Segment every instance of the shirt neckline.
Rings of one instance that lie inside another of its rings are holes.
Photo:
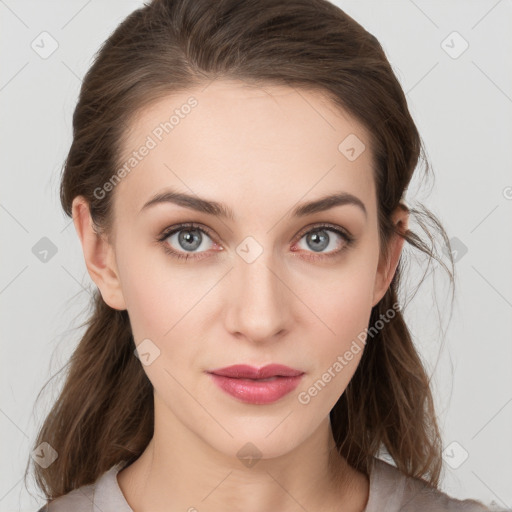
[[[386,485],[386,474],[393,470],[397,471],[395,467],[380,459],[374,457],[369,470],[369,493],[367,502],[364,512],[383,512],[395,510],[393,507],[399,499],[403,491],[403,478],[399,484],[395,480],[395,485],[391,487]],[[120,487],[117,479],[117,475],[126,465],[126,461],[121,461],[113,466],[102,475],[96,483],[95,490],[94,504],[99,507],[106,503],[115,506],[118,512],[134,512],[128,503]],[[378,495],[382,494],[383,487],[389,488],[386,503],[385,509],[382,509],[383,504]]]

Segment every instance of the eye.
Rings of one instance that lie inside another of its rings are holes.
[[[204,249],[209,249],[207,239],[211,240],[210,236],[207,230],[193,223],[185,223],[165,230],[159,238],[158,241],[163,243],[165,252],[175,257],[187,259],[191,253],[202,253]],[[197,255],[192,257],[197,260]],[[172,248],[173,244],[177,249]]]
[[[164,230],[157,240],[163,244],[165,252],[176,258],[188,259],[191,255],[192,259],[200,259],[207,256],[207,250],[216,245],[219,251],[224,249],[213,241],[210,231],[206,228],[194,223],[185,223]],[[307,252],[309,251],[313,253],[304,257],[314,260],[321,258],[335,257],[354,243],[355,239],[347,232],[338,226],[329,224],[321,224],[302,232],[299,236],[299,242],[305,239],[306,247],[301,247]],[[330,247],[330,251],[322,252]],[[334,236],[327,234],[334,232]],[[203,254],[205,256],[199,256],[195,254]],[[292,248],[293,253],[298,251]],[[208,244],[208,240],[213,243]]]
[[[305,247],[301,247],[307,251],[311,250],[313,254],[306,256],[306,258],[313,259],[335,257],[352,245],[354,241],[354,237],[344,230],[336,226],[328,224],[321,224],[301,234],[299,242],[304,239],[305,243]],[[328,234],[334,232],[334,236]],[[331,249],[324,253],[325,249]]]

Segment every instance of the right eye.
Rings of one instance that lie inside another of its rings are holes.
[[[200,249],[209,249],[207,239],[211,240],[209,233],[206,229],[194,223],[186,223],[166,228],[161,234],[158,239],[164,246],[164,250],[173,257],[188,259],[191,254],[207,252]],[[197,258],[195,255],[193,258]]]

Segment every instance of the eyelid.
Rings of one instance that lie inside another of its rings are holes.
[[[164,241],[173,234],[182,230],[191,229],[189,230],[196,229],[205,232],[208,236],[214,240],[216,238],[211,229],[201,224],[193,222],[185,222],[170,226],[169,226],[162,231],[158,238],[159,241]]]
[[[327,222],[316,222],[304,227],[296,236],[299,240],[303,236],[310,231],[325,229],[328,230],[330,229],[336,232],[340,232],[348,239],[353,241],[354,237],[346,228],[344,228],[341,226]]]
[[[163,241],[172,234],[183,229],[196,229],[204,231],[209,236],[218,243],[217,237],[214,234],[213,230],[202,224],[194,222],[183,222],[173,226],[169,226],[162,231],[158,241]],[[299,240],[305,234],[315,229],[328,228],[332,229],[335,231],[340,231],[349,239],[354,239],[353,235],[345,228],[341,226],[327,222],[316,222],[302,228],[292,239],[298,238]]]

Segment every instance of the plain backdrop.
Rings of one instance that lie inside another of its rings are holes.
[[[418,198],[440,218],[455,248],[457,296],[451,320],[445,274],[437,271],[429,276],[404,312],[419,348],[431,371],[445,449],[444,490],[457,498],[470,497],[512,508],[512,146],[512,2],[508,0],[451,1],[441,0],[337,0],[337,4],[379,39],[407,95],[409,106],[424,141],[436,181],[410,186],[407,198],[410,205]],[[58,392],[60,380],[48,389],[35,408],[36,395],[48,378],[60,369],[74,349],[81,331],[71,330],[84,320],[84,311],[95,285],[87,273],[79,240],[70,219],[61,211],[58,191],[61,168],[71,141],[71,119],[82,78],[99,46],[129,13],[143,3],[133,0],[0,0],[0,131],[1,186],[0,209],[1,234],[0,299],[2,334],[0,429],[1,434],[0,511],[35,511],[44,501],[31,496],[24,487],[23,475],[35,435]],[[409,251],[411,266],[408,278],[413,289],[425,262]],[[41,495],[28,479],[29,488],[37,497]],[[42,259],[41,248],[49,251]]]

